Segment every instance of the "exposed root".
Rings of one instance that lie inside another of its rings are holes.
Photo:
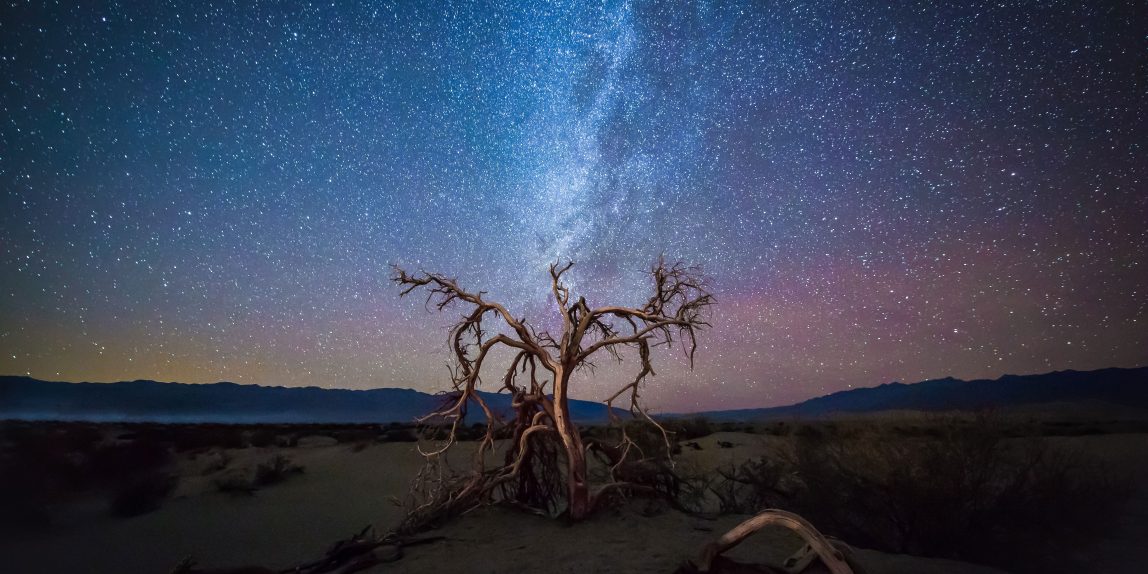
[[[863,574],[849,561],[850,548],[842,544],[836,545],[824,536],[811,524],[796,514],[780,510],[765,510],[741,523],[704,548],[697,562],[689,562],[680,569],[678,573],[722,573],[729,574],[737,572],[780,572],[767,567],[742,564],[726,558],[722,554],[738,545],[751,535],[770,525],[782,526],[796,532],[805,542],[803,548],[786,562],[783,572],[790,574],[805,572],[816,564],[820,564],[831,574]]]

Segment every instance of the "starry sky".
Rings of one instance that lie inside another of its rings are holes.
[[[875,2],[871,1],[633,2],[296,2],[196,1],[57,2],[12,0],[0,12],[0,372],[56,380],[147,379],[360,388],[395,386],[434,391],[447,384],[447,328],[459,312],[432,313],[388,282],[391,263],[447,273],[542,326],[554,323],[546,266],[558,257],[576,260],[570,284],[593,304],[639,304],[647,287],[644,271],[659,254],[705,266],[718,300],[692,372],[673,350],[655,356],[657,373],[642,395],[658,410],[686,410],[780,405],[851,387],[950,376],[965,378],[1148,364],[1148,46],[1142,2]],[[632,362],[580,377],[574,397],[601,400],[637,366]]]

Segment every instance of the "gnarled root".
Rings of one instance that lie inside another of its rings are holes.
[[[689,563],[679,569],[679,573],[694,572],[700,573],[771,572],[780,572],[795,574],[806,571],[818,562],[831,574],[863,574],[850,559],[850,549],[844,544],[834,544],[800,516],[786,511],[772,509],[763,511],[738,525],[704,548],[698,561]],[[803,548],[787,561],[782,570],[737,563],[721,555],[733,548],[753,534],[769,525],[781,526],[796,532],[805,542]]]

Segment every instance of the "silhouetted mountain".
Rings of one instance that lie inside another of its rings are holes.
[[[112,383],[76,383],[43,381],[27,377],[3,376],[0,380],[0,419],[114,421],[261,423],[342,423],[409,422],[434,410],[446,397],[407,389],[387,388],[369,390],[275,387],[229,383],[199,384],[168,383],[144,380]],[[570,400],[571,415],[577,420],[587,422],[606,421],[606,407],[600,403]],[[506,394],[481,393],[491,407],[501,412],[510,412],[510,396]],[[481,417],[481,412],[474,406],[470,417]]]
[[[1148,366],[1130,369],[1112,368],[1090,371],[1061,371],[1036,375],[1006,375],[994,380],[986,379],[967,381],[951,378],[929,380],[912,384],[894,383],[839,392],[783,407],[706,412],[701,414],[715,420],[751,420],[792,417],[816,417],[842,413],[866,413],[897,410],[940,411],[1000,409],[1042,404],[1061,403],[1060,409],[1066,404],[1103,403],[1138,409],[1148,409]]]

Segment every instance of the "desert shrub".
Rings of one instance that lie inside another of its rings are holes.
[[[413,429],[407,428],[398,428],[389,430],[387,430],[382,437],[383,442],[415,442],[419,441],[417,433]]]
[[[277,455],[267,462],[257,465],[255,469],[252,482],[257,489],[279,483],[294,475],[300,474],[304,472],[304,467],[293,463],[286,457],[281,455]]]
[[[748,460],[739,465],[722,467],[717,470],[718,478],[706,485],[717,500],[718,511],[723,513],[754,514],[764,509],[784,507],[789,503],[793,488],[794,472],[791,465],[779,458],[767,456]]]
[[[1091,424],[1089,425],[1082,425],[1076,429],[1076,431],[1070,436],[1085,436],[1106,434],[1107,430],[1100,425]]]
[[[714,432],[713,427],[709,420],[704,417],[699,416],[673,421],[677,424],[672,424],[668,425],[668,429],[674,431],[676,440],[692,440],[710,435]]]
[[[6,445],[0,455],[0,531],[18,534],[50,525],[51,509],[95,492],[113,497],[117,494],[123,493],[123,508],[131,510],[135,500],[129,487],[137,486],[140,475],[157,472],[170,462],[170,454],[164,444],[141,438],[128,442],[103,444],[104,430],[97,425],[82,423],[36,423],[17,427],[15,440]],[[6,430],[6,438],[13,436]]]
[[[87,465],[90,477],[99,482],[118,483],[137,474],[157,469],[168,464],[171,459],[171,454],[166,445],[156,441],[141,439],[135,441],[111,444],[101,447],[92,453]]]
[[[1100,421],[1043,421],[1040,434],[1047,436],[1083,436],[1109,434],[1120,427],[1114,421],[1104,422]]]
[[[86,423],[73,423],[63,426],[61,441],[63,447],[72,452],[83,453],[88,453],[94,450],[103,439],[103,434],[98,425]]]
[[[589,426],[579,427],[579,432],[584,441],[590,442],[607,438],[611,427],[607,426],[596,425],[594,426]]]
[[[485,435],[487,430],[487,425],[481,422],[477,422],[470,425],[459,427],[456,432],[456,440],[463,441],[473,441],[482,439]]]
[[[48,510],[51,504],[59,499],[59,477],[41,466],[29,466],[12,458],[0,455],[0,525],[0,536],[6,537],[22,535],[47,528],[51,523]]]
[[[114,488],[111,494],[109,509],[114,516],[123,517],[132,517],[151,512],[158,509],[174,490],[178,482],[177,477],[172,474],[160,472],[149,472],[130,479]]]
[[[892,431],[900,436],[914,438],[927,438],[938,439],[945,438],[946,430],[939,425],[927,424],[922,425],[916,424],[902,426],[896,425],[892,427]]]
[[[792,428],[785,421],[780,421],[775,423],[765,426],[762,432],[769,435],[776,436],[787,436],[792,432]]]
[[[1017,572],[1059,570],[1071,558],[1067,551],[1096,540],[1105,530],[1096,526],[1096,516],[1111,516],[1129,492],[1128,484],[1112,479],[1113,472],[1083,454],[1057,449],[1039,440],[1008,440],[997,422],[982,418],[970,421],[940,420],[932,421],[940,436],[901,437],[890,427],[842,436],[799,432],[792,453],[779,452],[769,459],[750,461],[731,471],[710,487],[727,511],[748,512],[770,505],[800,513],[826,532],[860,546],[886,551],[987,563]]]
[[[255,493],[258,489],[280,483],[293,476],[303,473],[305,469],[302,465],[295,464],[288,458],[282,455],[277,455],[264,463],[258,464],[255,468],[245,471],[234,468],[211,482],[218,492],[232,494],[250,495]]]
[[[293,448],[297,447],[301,437],[300,433],[288,433],[279,435],[276,441],[276,446],[283,448]]]
[[[417,434],[424,440],[443,441],[449,437],[450,429],[448,426],[438,425],[429,425],[418,428]]]
[[[672,501],[682,498],[684,484],[682,479],[670,464],[668,460],[663,458],[654,459],[628,460],[616,468],[613,476],[616,482],[633,487],[618,491],[632,496],[641,495]]]
[[[202,468],[202,474],[207,475],[216,473],[225,469],[229,466],[232,461],[232,456],[225,451],[221,450],[212,451],[205,457],[206,459]]]
[[[712,516],[715,509],[713,502],[714,494],[712,490],[717,482],[721,481],[720,475],[716,475],[711,468],[707,465],[687,460],[677,460],[673,466],[668,469],[676,477],[676,495],[672,503],[679,509],[685,512],[707,516]]]
[[[170,429],[170,440],[175,450],[181,452],[203,450],[214,448],[239,449],[248,446],[243,428],[231,425],[212,425],[181,425]]]
[[[374,441],[378,435],[378,431],[373,428],[345,428],[329,434],[340,444],[365,442]]]
[[[276,444],[277,434],[273,429],[263,428],[259,428],[253,431],[252,431],[248,439],[248,444],[253,447],[258,448],[265,448]]]
[[[50,428],[19,428],[9,448],[0,454],[0,468],[0,476],[17,473],[21,476],[27,477],[26,486],[38,492],[45,492],[69,490],[82,491],[93,487],[92,478],[84,466],[91,453],[74,451],[67,436]]]
[[[212,484],[218,492],[233,495],[253,495],[256,489],[250,476],[244,473],[236,472],[230,472],[213,480]]]
[[[619,427],[598,426],[581,429],[595,459],[599,464],[591,466],[589,470],[591,481],[601,483],[623,483],[625,487],[610,491],[610,495],[600,500],[597,504],[607,506],[621,503],[632,497],[640,497],[670,501],[676,501],[678,506],[684,506],[682,500],[687,494],[686,489],[697,485],[681,478],[672,464],[670,454],[681,453],[681,447],[670,433],[668,444],[667,437],[656,426],[645,420],[629,420]],[[671,420],[666,432],[673,433]]]
[[[624,430],[627,438],[632,441],[631,452],[627,457],[631,459],[666,459],[668,455],[681,453],[681,446],[674,441],[676,437],[670,434],[668,445],[666,435],[650,422],[643,420],[631,420],[624,423],[620,429],[616,427],[606,429],[605,436],[601,439],[607,444],[612,443],[619,444],[622,439],[622,430]],[[672,433],[672,429],[666,429],[667,433]]]

